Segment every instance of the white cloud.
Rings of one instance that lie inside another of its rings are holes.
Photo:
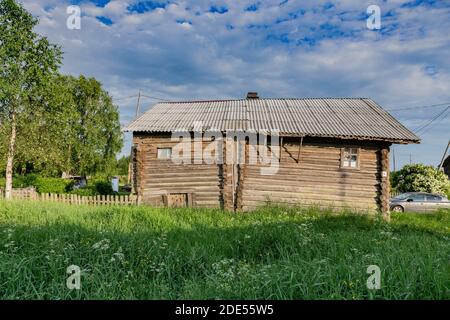
[[[44,0],[37,4],[32,0],[24,0],[26,8],[42,19],[37,30],[63,46],[65,57],[63,71],[76,75],[84,74],[98,78],[114,97],[122,97],[137,93],[139,87],[149,95],[173,99],[241,98],[248,91],[257,89],[262,97],[343,96],[369,96],[386,107],[414,106],[450,101],[450,69],[449,6],[400,8],[406,1],[377,1],[384,14],[395,13],[382,18],[383,31],[369,31],[364,16],[369,2],[344,0],[334,3],[334,7],[325,9],[327,1],[307,2],[290,1],[279,7],[280,0],[262,1],[257,11],[247,13],[244,9],[258,1],[230,1],[214,2],[218,6],[225,6],[229,9],[225,14],[209,13],[210,1],[181,1],[143,13],[129,13],[126,9],[134,0],[110,2],[103,8],[88,2],[81,2],[83,16],[81,30],[68,30],[65,26],[67,1]],[[426,136],[423,146],[409,147],[423,162],[434,163],[440,156],[437,145],[447,143],[450,120],[446,119]],[[412,126],[432,116],[429,111],[421,111],[397,113],[399,119]],[[120,100],[122,122],[128,122],[134,115],[135,100]],[[97,20],[96,16],[105,16],[113,21],[112,26],[106,26]],[[315,41],[311,47],[306,41]],[[143,100],[147,107],[150,100]],[[432,75],[426,70],[434,70]]]

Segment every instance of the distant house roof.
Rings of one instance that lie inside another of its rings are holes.
[[[194,131],[194,122],[201,121],[203,130],[264,132],[273,132],[277,130],[280,135],[297,136],[333,137],[349,139],[362,139],[379,140],[402,143],[418,143],[420,139],[372,100],[365,98],[324,98],[302,99],[267,99],[251,98],[238,100],[197,101],[177,102],[159,102],[123,130],[133,132],[157,132]]]
[[[442,166],[443,167],[450,167],[450,155],[443,161]]]

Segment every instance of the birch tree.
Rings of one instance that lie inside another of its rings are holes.
[[[62,53],[59,47],[50,43],[47,38],[34,32],[33,29],[39,21],[14,0],[0,0],[0,123],[2,130],[7,133],[8,143],[6,162],[6,174],[5,197],[10,199],[12,190],[12,178],[17,134],[26,134],[26,132],[17,132],[17,125],[23,115],[29,113],[31,109],[37,107],[41,103],[34,105],[27,102],[45,98],[41,89],[56,72],[61,62]]]

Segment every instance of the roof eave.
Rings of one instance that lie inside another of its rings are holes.
[[[395,144],[420,144],[422,139],[397,139],[393,138],[371,137],[345,136],[346,135],[314,135],[310,134],[288,133],[279,133],[278,135],[281,137],[303,137],[326,138],[332,138],[346,140],[374,141],[387,142]],[[147,130],[136,130],[128,128],[124,128],[121,132],[142,133],[159,133],[157,134],[165,133],[170,134],[174,131]],[[253,132],[248,130],[247,130],[247,132]],[[235,131],[241,131],[240,129]]]

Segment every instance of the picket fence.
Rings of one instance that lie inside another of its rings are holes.
[[[108,195],[86,196],[82,196],[74,194],[65,194],[43,193],[39,193],[33,188],[25,188],[21,189],[13,189],[12,195],[12,199],[23,200],[50,201],[76,205],[91,205],[95,206],[110,205],[135,205],[139,204],[138,197],[135,195]],[[4,190],[0,188],[0,198],[4,198]]]
[[[395,191],[391,191],[390,194],[391,199],[392,198],[396,196],[401,194],[401,192]]]

